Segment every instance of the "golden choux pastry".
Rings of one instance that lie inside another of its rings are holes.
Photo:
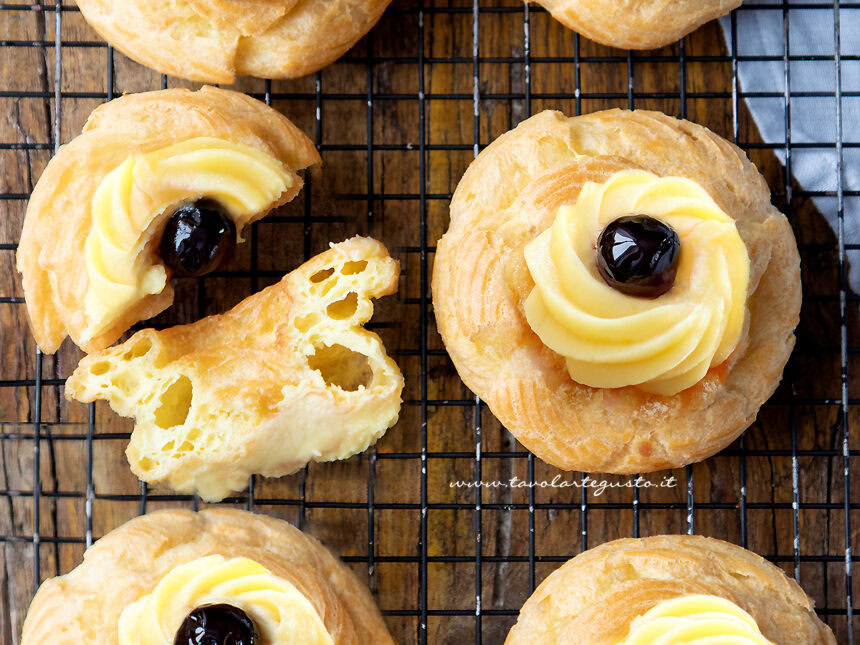
[[[175,89],[128,95],[98,107],[90,116],[81,135],[62,147],[46,167],[30,197],[17,255],[31,327],[39,347],[48,354],[56,351],[66,335],[87,352],[106,348],[137,322],[154,316],[171,305],[174,293],[168,281],[174,270],[164,262],[160,248],[164,228],[178,208],[201,199],[214,200],[230,228],[230,244],[248,224],[265,216],[270,210],[293,199],[304,184],[297,171],[321,161],[311,141],[285,117],[259,101],[236,92],[207,87],[196,92]]]
[[[179,492],[197,492],[206,501],[216,501],[247,486],[249,475],[281,476],[294,472],[309,463],[349,458],[377,441],[398,418],[404,381],[396,364],[387,354],[378,335],[361,327],[373,316],[372,299],[396,292],[400,267],[381,243],[369,238],[356,237],[336,245],[297,268],[278,283],[250,296],[227,313],[161,331],[150,329],[139,331],[123,344],[86,356],[66,383],[66,396],[85,402],[106,399],[118,414],[135,418],[136,423],[126,453],[134,473],[147,483],[165,483]]]
[[[85,19],[107,42],[137,62],[163,73],[191,80],[212,83],[232,83],[236,76],[247,75],[265,78],[295,78],[320,70],[344,54],[374,26],[391,0],[76,0]]]
[[[794,580],[787,577],[782,570],[752,552],[724,541],[698,536],[668,535],[634,539],[619,539],[581,553],[546,578],[522,607],[517,621],[505,641],[507,645],[674,645],[698,643],[717,645],[836,645],[832,631],[816,616],[812,602]]]
[[[534,0],[550,12],[553,17],[569,28],[596,42],[613,47],[642,50],[658,48],[676,42],[705,23],[724,15],[741,5],[741,0]]]
[[[768,188],[754,166],[739,149],[703,127],[653,112],[613,110],[572,118],[548,110],[529,119],[488,146],[468,168],[451,199],[449,229],[438,243],[433,275],[433,301],[439,332],[461,377],[523,445],[545,461],[568,470],[631,473],[677,467],[706,458],[729,444],[754,420],[761,404],[774,392],[791,351],[801,303],[799,256],[788,220],[771,205]]]
[[[83,563],[69,573],[43,582],[32,602],[23,626],[22,645],[167,645],[196,642],[226,642],[249,645],[248,633],[254,634],[256,644],[305,643],[309,645],[393,645],[393,641],[366,586],[351,571],[316,540],[283,521],[239,510],[213,509],[196,513],[184,510],[163,510],[133,519],[100,539],[85,552]],[[198,640],[187,637],[196,631]]]

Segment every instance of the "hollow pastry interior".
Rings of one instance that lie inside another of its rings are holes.
[[[255,625],[262,645],[298,642],[310,645],[393,645],[393,641],[367,587],[356,575],[316,540],[283,520],[235,509],[213,508],[196,513],[177,509],[155,511],[129,521],[95,542],[86,552],[82,563],[65,575],[46,580],[37,591],[24,622],[21,645],[174,645],[179,629],[193,610],[221,603],[246,613]]]
[[[615,540],[581,553],[548,576],[523,605],[518,620],[505,641],[507,645],[636,645],[647,643],[692,643],[696,638],[715,637],[701,642],[752,645],[776,644],[836,645],[832,630],[817,617],[811,601],[797,583],[780,569],[750,551],[724,541],[699,536],[665,535],[643,538]],[[672,631],[680,626],[678,633],[687,637],[673,638]]]
[[[82,401],[107,400],[117,413],[135,418],[136,424],[126,453],[134,473],[145,482],[166,484],[180,492],[196,492],[211,502],[245,487],[251,473],[277,477],[294,472],[310,461],[340,460],[367,449],[398,419],[403,378],[377,335],[361,327],[373,315],[372,299],[396,292],[399,269],[382,244],[369,238],[357,237],[335,245],[284,277],[280,282],[248,298],[227,313],[161,331],[149,329],[137,333],[123,344],[86,356],[67,382],[66,396]]]

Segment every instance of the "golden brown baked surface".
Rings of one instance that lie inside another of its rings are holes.
[[[259,101],[237,92],[205,87],[197,92],[175,89],[128,95],[98,107],[90,116],[81,135],[62,147],[47,165],[30,198],[17,254],[31,327],[40,349],[53,354],[67,335],[88,352],[109,346],[135,323],[158,314],[172,304],[173,292],[169,284],[159,293],[150,295],[125,312],[110,328],[85,341],[87,323],[84,306],[89,285],[85,247],[93,225],[92,198],[103,179],[131,155],[145,153],[200,137],[211,137],[261,150],[282,163],[293,182],[270,207],[248,219],[253,221],[266,215],[271,209],[291,200],[303,186],[297,171],[321,161],[311,141],[285,117]]]
[[[393,644],[380,613],[365,585],[321,544],[284,521],[238,510],[212,509],[198,513],[182,510],[157,511],[130,521],[96,542],[85,554],[83,563],[67,575],[51,579],[42,584],[32,603],[23,627],[22,645],[117,645],[117,621],[123,609],[152,590],[161,578],[176,566],[209,555],[250,558],[291,583],[305,595],[314,607],[337,645]]]
[[[294,78],[317,71],[337,59],[367,33],[379,19],[391,0],[76,0],[87,21],[105,40],[134,60],[160,72],[191,80],[213,83],[231,83],[237,75],[249,75],[264,78]]]
[[[400,267],[379,241],[355,236],[319,254],[271,286],[245,299],[229,312],[165,330],[144,329],[120,345],[86,356],[66,383],[66,396],[82,401],[107,400],[118,414],[135,417],[136,424],[126,453],[135,475],[150,483],[164,483],[181,492],[197,492],[208,501],[215,501],[246,487],[250,475],[281,476],[295,472],[310,461],[328,461],[347,458],[374,444],[399,417],[403,377],[376,334],[363,328],[374,312],[371,299],[396,292]]]
[[[772,206],[766,183],[741,150],[705,128],[655,112],[611,110],[573,118],[549,110],[533,117],[491,143],[468,168],[452,198],[450,227],[437,246],[433,277],[433,299],[438,329],[465,385],[485,400],[495,415],[526,447],[542,459],[563,469],[623,473],[654,471],[702,460],[728,445],[754,420],[761,404],[774,392],[792,348],[801,300],[799,258],[794,237],[786,218]],[[661,176],[680,175],[698,182],[735,222],[751,259],[746,329],[738,347],[722,367],[710,371],[697,385],[671,397],[650,396],[634,388],[596,389],[576,384],[569,376],[562,357],[545,347],[527,324],[521,306],[534,285],[523,258],[523,246],[549,227],[559,205],[575,201],[585,181],[601,183],[621,169],[641,168]]]
[[[679,40],[703,24],[728,13],[733,9],[741,5],[741,0],[535,0],[567,27],[599,43],[625,49],[655,49]]]
[[[588,550],[564,564],[543,581],[522,608],[518,621],[506,638],[506,645],[613,645],[625,638],[632,620],[664,600],[692,594],[714,595],[731,601],[752,615],[763,635],[777,645],[830,645],[836,643],[833,633],[815,614],[810,600],[798,585],[778,568],[754,553],[724,541],[699,536],[667,535],[644,538],[616,540]]]

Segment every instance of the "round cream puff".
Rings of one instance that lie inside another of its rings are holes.
[[[86,551],[83,563],[69,573],[43,582],[33,600],[23,626],[22,645],[169,645],[202,642],[230,642],[239,645],[273,645],[292,641],[316,645],[394,644],[367,587],[351,571],[318,542],[284,521],[243,511],[216,508],[198,513],[182,510],[164,510],[135,518],[106,535]]]
[[[790,224],[771,204],[766,182],[741,150],[705,128],[655,112],[612,110],[571,118],[550,110],[532,117],[488,146],[467,169],[450,202],[450,226],[438,244],[431,283],[438,330],[462,379],[525,447],[547,462],[567,470],[631,473],[677,467],[704,459],[730,444],[756,417],[759,407],[775,390],[792,349],[801,300],[799,257]]]

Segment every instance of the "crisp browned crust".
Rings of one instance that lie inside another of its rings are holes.
[[[764,636],[777,645],[835,645],[836,641],[832,632],[816,615],[811,601],[795,581],[790,579],[778,568],[754,553],[724,541],[698,536],[669,535],[635,539],[619,539],[589,550],[570,560],[544,580],[523,606],[518,621],[509,634],[505,645],[613,645],[626,637],[632,620],[664,600],[692,594],[716,595],[736,604],[753,616]]]
[[[161,293],[147,297],[129,311],[111,328],[88,342],[79,342],[85,323],[83,304],[88,285],[84,245],[91,228],[91,201],[100,181],[132,153],[143,153],[196,137],[213,137],[254,147],[274,156],[286,166],[293,178],[292,185],[271,208],[290,201],[303,186],[297,171],[321,161],[313,143],[285,117],[263,103],[240,93],[205,86],[197,92],[175,89],[129,95],[102,105],[91,114],[81,134],[63,147],[46,167],[30,198],[17,254],[32,331],[40,348],[47,353],[54,353],[67,335],[87,351],[98,350],[111,344],[136,322],[152,317],[170,306],[173,300],[173,289],[168,285]],[[256,215],[253,219],[264,217],[266,211]]]
[[[250,75],[265,78],[294,78],[317,71],[340,57],[374,26],[391,0],[76,0],[87,22],[107,41],[135,61],[166,74],[197,81],[213,83],[232,83],[237,75]]]
[[[438,328],[452,359],[466,385],[487,402],[494,414],[524,445],[542,459],[563,469],[622,473],[645,472],[684,465],[711,456],[734,440],[756,417],[759,407],[774,391],[793,347],[801,300],[799,258],[794,237],[786,218],[772,206],[766,183],[741,150],[705,128],[655,112],[611,110],[573,118],[549,111],[534,116],[500,137],[477,157],[463,177],[452,199],[450,228],[438,244],[433,276],[433,299]],[[530,329],[522,312],[522,303],[534,285],[523,259],[523,246],[549,227],[559,205],[575,200],[584,181],[601,182],[625,168],[643,168],[661,176],[682,175],[704,186],[722,209],[734,218],[751,259],[747,330],[741,344],[722,368],[713,370],[697,385],[672,397],[649,396],[634,388],[593,389],[571,381],[562,357],[545,347]]]
[[[654,49],[677,41],[703,24],[728,13],[733,9],[741,5],[741,0],[534,0],[547,9],[562,24],[594,41],[611,46],[628,49]]]
[[[86,551],[83,563],[66,575],[51,579],[42,584],[30,606],[23,628],[22,645],[117,645],[117,622],[124,608],[154,589],[159,580],[176,566],[209,555],[250,558],[291,583],[305,595],[314,607],[337,645],[394,644],[381,615],[365,585],[321,544],[284,521],[238,510],[212,509],[198,513],[182,510],[158,511],[132,520],[108,534]]]

